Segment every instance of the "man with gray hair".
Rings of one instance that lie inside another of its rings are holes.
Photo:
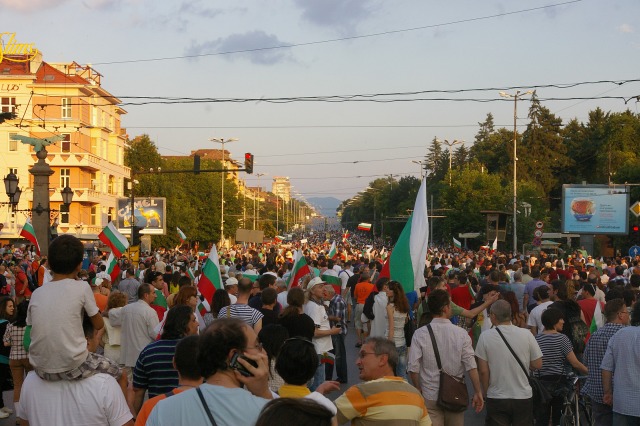
[[[511,306],[506,300],[498,300],[490,308],[490,318],[494,327],[482,333],[477,343],[476,352],[478,369],[482,386],[486,395],[486,424],[514,425],[533,425],[533,413],[532,390],[529,384],[528,377],[522,369],[519,363],[523,365],[525,369],[538,369],[542,367],[542,353],[532,333],[525,329],[514,326],[511,321]],[[509,347],[513,350],[519,361],[515,359]]]

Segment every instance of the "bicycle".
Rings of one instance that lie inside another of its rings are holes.
[[[571,385],[571,389],[564,397],[562,412],[560,420],[560,426],[594,426],[591,409],[591,405],[588,396],[580,396],[580,381],[586,379],[587,376],[576,376],[574,375],[569,378]]]

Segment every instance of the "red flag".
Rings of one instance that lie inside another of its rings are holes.
[[[390,259],[390,255],[386,260],[379,275],[380,278],[387,277],[385,278],[390,278],[390,267],[389,263]]]

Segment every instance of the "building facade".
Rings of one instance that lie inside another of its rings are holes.
[[[19,178],[19,186],[23,189],[17,210],[32,209],[33,179],[28,170],[37,161],[33,148],[11,137],[16,134],[39,138],[61,135],[64,139],[47,147],[48,154],[47,161],[53,170],[49,182],[50,208],[59,210],[62,203],[60,190],[67,186],[73,190],[74,196],[68,212],[51,214],[51,223],[58,222],[58,233],[71,233],[83,239],[95,239],[103,227],[116,218],[116,198],[123,197],[125,180],[130,177],[130,169],[124,166],[124,152],[127,140],[126,129],[121,127],[121,116],[127,112],[119,106],[120,101],[102,87],[100,74],[90,66],[74,63],[48,63],[43,61],[41,53],[23,55],[4,55],[0,64],[0,112],[14,112],[15,117],[0,123],[0,173],[3,177],[12,172]],[[30,212],[14,212],[6,198],[0,208],[0,220],[4,225],[0,237],[5,240],[17,237]]]
[[[280,198],[286,202],[289,202],[291,197],[291,185],[289,177],[279,177],[275,176],[277,177],[273,177],[272,188],[272,193]]]

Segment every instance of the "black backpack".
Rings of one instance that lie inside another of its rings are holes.
[[[372,291],[369,295],[365,301],[363,309],[363,314],[370,320],[374,320],[375,316],[373,312],[373,307],[375,302],[374,300],[375,296],[379,293],[376,291]]]

